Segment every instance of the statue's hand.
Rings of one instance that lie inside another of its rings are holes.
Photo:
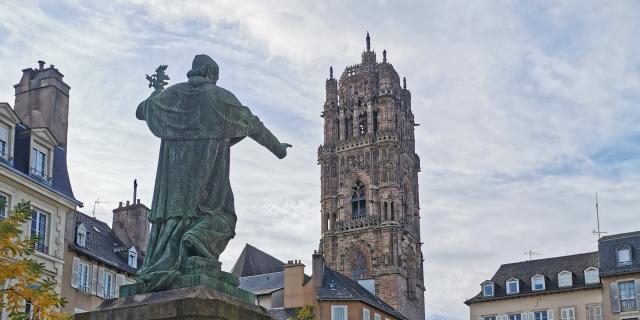
[[[281,143],[282,145],[285,149],[290,148],[294,147],[290,144],[286,143]]]
[[[281,143],[282,148],[283,147],[284,151],[282,154],[276,155],[279,156],[277,157],[281,159],[285,157],[286,157],[287,153],[286,149],[292,147],[292,145],[287,143]]]

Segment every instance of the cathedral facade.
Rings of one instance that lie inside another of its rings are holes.
[[[411,93],[406,87],[406,79],[401,83],[399,75],[388,61],[384,50],[382,62],[378,62],[375,51],[371,51],[370,38],[367,33],[366,50],[362,54],[361,63],[347,67],[338,80],[334,78],[332,68],[326,83],[326,99],[322,114],[324,121],[324,143],[318,149],[318,160],[321,167],[321,234],[320,250],[329,266],[367,287],[391,306],[412,320],[424,319],[424,287],[420,233],[420,222],[418,188],[419,156],[415,153],[414,118],[411,108]]]

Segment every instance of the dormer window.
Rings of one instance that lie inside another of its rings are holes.
[[[545,277],[541,275],[536,275],[531,278],[531,282],[532,290],[535,291],[545,290]]]
[[[632,258],[631,253],[631,249],[629,246],[623,245],[617,249],[617,257],[618,265],[626,265],[631,263]]]
[[[512,278],[508,280],[507,279],[506,286],[507,294],[515,294],[519,293],[519,285],[520,281],[518,279]]]
[[[42,147],[38,146],[33,146],[31,154],[31,174],[43,179],[47,179],[48,175],[48,153]]]
[[[571,287],[573,284],[572,282],[573,278],[572,273],[568,271],[564,270],[558,274],[558,286],[561,288]]]
[[[494,283],[490,282],[486,282],[482,284],[482,292],[484,297],[493,297],[494,295]]]
[[[129,249],[128,258],[128,265],[133,268],[137,268],[137,252],[134,246]]]
[[[599,269],[594,267],[590,267],[584,271],[585,283],[586,284],[596,284],[600,282],[599,275]]]
[[[77,227],[76,238],[76,243],[78,246],[85,247],[86,245],[86,229],[84,225],[85,224],[81,224]]]
[[[9,159],[9,141],[10,131],[9,126],[6,125],[0,122],[0,158],[5,159]]]

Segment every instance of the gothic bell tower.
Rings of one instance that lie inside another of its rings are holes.
[[[324,121],[324,143],[318,149],[318,160],[321,167],[321,221],[322,231],[320,249],[330,267],[357,281],[380,297],[411,320],[424,319],[424,288],[422,261],[418,188],[419,156],[415,153],[414,118],[411,108],[411,95],[403,78],[403,85],[392,64],[387,61],[387,54],[384,50],[382,62],[378,62],[375,51],[371,51],[370,38],[367,32],[366,49],[362,54],[360,63],[347,67],[338,80],[334,77],[332,67],[326,83],[326,100],[322,114]]]

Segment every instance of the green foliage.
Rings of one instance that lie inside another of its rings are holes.
[[[291,317],[287,320],[314,320],[313,307],[314,306],[308,305],[306,306],[301,308],[297,310],[295,317]]]
[[[55,320],[70,319],[69,315],[56,311],[66,303],[65,299],[59,296],[55,291],[56,283],[54,279],[43,275],[44,265],[29,257],[33,254],[33,250],[37,237],[27,238],[23,237],[22,227],[25,223],[30,222],[32,209],[30,203],[24,201],[17,204],[5,219],[0,219],[0,285],[4,284],[0,293],[0,308],[6,308],[11,319],[23,320],[28,319],[30,315],[25,313],[25,300],[30,302],[34,320],[47,319]],[[5,207],[6,203],[0,203],[0,209]]]

